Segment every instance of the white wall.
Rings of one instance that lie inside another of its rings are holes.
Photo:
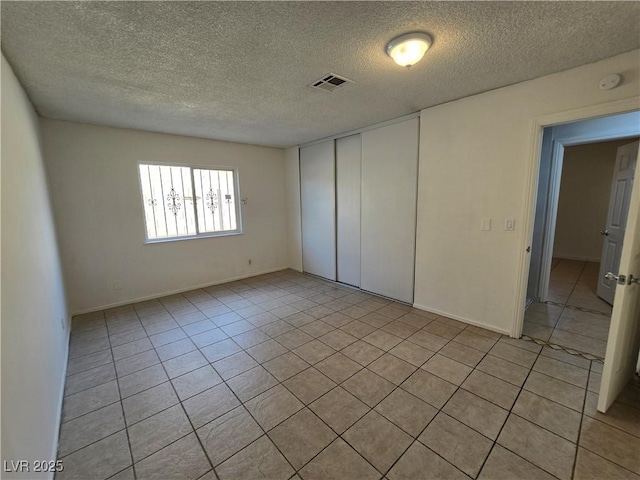
[[[598,233],[604,229],[606,224],[613,172],[615,164],[617,148],[633,140],[614,141],[566,147],[564,154],[554,244],[554,257],[599,262],[602,252],[603,237]]]
[[[420,159],[418,197],[415,304],[420,307],[509,334],[518,315],[516,306],[517,290],[521,276],[520,247],[524,243],[527,184],[534,118],[589,106],[637,96],[640,91],[638,61],[638,50],[596,63],[423,110],[421,116]],[[599,79],[609,73],[621,73],[625,82],[613,91],[601,91],[597,88]],[[480,231],[481,218],[493,218],[492,231]],[[504,221],[509,218],[516,218],[516,231],[504,231]]]
[[[42,119],[41,125],[55,216],[69,295],[70,310],[75,313],[226,281],[284,268],[288,264],[287,251],[284,150],[271,148]],[[248,198],[248,204],[241,207],[244,233],[240,235],[144,244],[144,225],[138,178],[137,165],[139,161],[238,167],[241,198]],[[113,281],[120,281],[121,290],[114,290]]]
[[[288,267],[302,272],[302,250],[301,227],[301,209],[299,155],[299,149],[297,146],[289,148],[285,152],[286,197],[287,201],[288,233]]]
[[[2,236],[1,257],[1,290],[2,428],[2,460],[55,460],[57,439],[68,346],[68,318],[61,269],[42,156],[37,115],[3,55],[1,65],[2,136],[1,223]],[[27,475],[3,474],[3,478],[50,478],[51,474],[40,475],[32,473]]]

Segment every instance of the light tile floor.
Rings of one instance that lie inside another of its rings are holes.
[[[248,479],[323,479],[538,478],[640,478],[640,384],[630,384],[606,416],[595,412],[601,364],[521,340],[516,340],[288,270],[245,280],[76,317],[73,323],[59,450],[64,469],[57,479]]]
[[[600,267],[600,263],[553,259],[550,281],[549,294],[550,303],[534,303],[526,310],[523,334],[538,339],[603,358],[605,354],[612,307],[596,296],[597,279]]]

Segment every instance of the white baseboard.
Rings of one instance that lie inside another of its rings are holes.
[[[57,404],[57,415],[56,422],[57,428],[55,429],[53,441],[53,450],[50,457],[51,460],[57,460],[57,456],[62,416],[62,412],[64,397],[65,387],[68,365],[69,350],[71,327],[71,319],[69,318],[67,322],[66,335],[67,333],[65,354],[60,389]],[[49,478],[54,479],[54,473],[52,471]]]
[[[434,314],[443,316],[465,323],[508,336],[511,336],[511,332],[503,329],[474,320],[457,315],[435,309],[425,306],[413,303],[413,307],[421,310],[429,312]]]
[[[554,252],[553,257],[554,258],[569,260],[580,261],[600,263],[601,261],[601,257],[591,257],[575,255],[567,254],[555,254]]]
[[[289,269],[290,267],[284,266],[252,273],[247,275],[243,275],[224,279],[210,283],[192,286],[175,290],[156,293],[142,297],[138,297],[105,305],[75,311],[70,315],[72,316],[100,311],[107,309],[144,301],[154,299],[161,297],[213,286],[257,276]]]
[[[525,307],[525,311],[533,304],[534,300],[533,298],[527,298],[526,300]]]

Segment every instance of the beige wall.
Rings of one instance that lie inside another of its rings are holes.
[[[605,228],[617,148],[634,140],[622,140],[567,147],[564,154],[554,244],[554,257],[599,262],[602,252],[602,237],[599,232]]]
[[[68,347],[68,318],[61,269],[42,156],[37,116],[3,55],[1,72],[2,130],[1,226],[2,236],[1,259],[1,288],[2,432],[2,460],[55,460],[60,413]],[[51,478],[53,474],[3,474],[2,478]]]
[[[509,334],[519,314],[516,302],[521,274],[521,248],[525,243],[526,227],[524,223],[534,118],[628,98],[636,98],[640,89],[637,50],[613,58],[424,110],[421,114],[417,230],[415,304],[419,307]],[[620,73],[624,78],[623,84],[610,92],[598,90],[598,80],[609,73]],[[493,218],[492,231],[480,231],[481,218]],[[516,220],[516,231],[504,231],[504,221],[510,217]]]
[[[70,310],[75,313],[226,281],[287,267],[287,215],[285,199],[284,153],[282,149],[271,148],[42,119],[41,124],[55,216],[60,238],[61,252],[69,294]],[[137,166],[140,161],[238,167],[241,197],[249,199],[247,205],[242,207],[243,235],[185,240],[144,245],[144,225]],[[121,290],[113,289],[114,281],[120,281]]]

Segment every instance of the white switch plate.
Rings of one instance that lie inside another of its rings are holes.
[[[490,231],[491,229],[491,218],[483,218],[481,221],[481,230],[484,231]]]
[[[505,222],[504,230],[507,231],[514,231],[515,229],[515,219],[506,219]]]

